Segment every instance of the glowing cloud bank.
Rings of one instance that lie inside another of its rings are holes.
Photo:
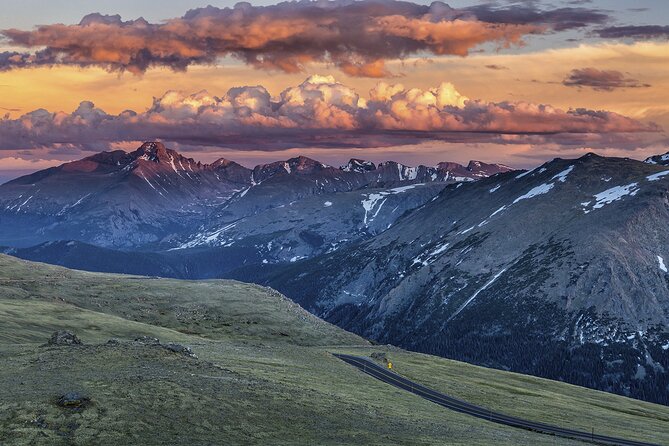
[[[312,76],[299,85],[285,89],[276,99],[262,86],[234,87],[220,98],[205,91],[189,95],[171,90],[158,99],[144,112],[126,111],[116,115],[109,114],[85,101],[73,113],[53,112],[42,109],[28,113],[16,119],[0,119],[0,148],[7,150],[26,149],[66,144],[79,147],[127,141],[138,141],[156,138],[186,144],[260,150],[277,150],[289,147],[379,147],[414,143],[421,140],[436,140],[470,142],[495,142],[509,144],[555,142],[597,144],[598,140],[611,141],[623,133],[656,132],[660,128],[612,112],[583,109],[563,110],[546,105],[523,102],[488,102],[466,98],[449,83],[425,90],[380,82],[365,99],[352,89],[336,81],[330,76]]]

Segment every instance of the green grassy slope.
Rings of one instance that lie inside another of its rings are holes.
[[[607,427],[605,432],[648,440],[648,431],[656,442],[669,443],[666,430],[661,428],[669,417],[669,409],[558,383],[486,369],[368,344],[362,339],[316,319],[285,298],[266,288],[227,281],[188,282],[79,272],[0,256],[0,419],[0,445],[175,444],[337,444],[570,445],[578,443],[496,425],[450,411],[372,379],[331,356],[330,351],[353,351],[366,355],[385,350],[399,371],[418,381],[496,409],[549,422],[578,422],[586,413]],[[197,359],[173,353],[160,347],[131,342],[140,335],[156,336],[163,342],[177,342],[193,347]],[[92,398],[91,405],[80,411],[58,407],[55,399],[69,391],[81,391]],[[84,346],[44,346],[46,339],[57,329],[71,329],[84,340]],[[122,343],[106,344],[107,338],[120,338]]]

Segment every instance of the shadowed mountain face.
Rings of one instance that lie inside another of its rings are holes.
[[[438,198],[417,209],[384,232],[368,240],[294,265],[265,272],[264,282],[274,286],[311,311],[343,327],[376,340],[500,368],[530,373],[662,402],[669,403],[669,228],[669,169],[628,159],[603,158],[591,154],[577,160],[555,160],[527,173],[510,172],[475,182],[447,186]]]
[[[22,177],[0,186],[0,223],[3,227],[0,243],[12,246],[23,247],[56,240],[75,240],[110,248],[134,249],[160,246],[167,249],[184,245],[207,246],[209,242],[198,243],[197,235],[215,232],[235,221],[313,196],[373,188],[388,188],[419,183],[447,183],[478,178],[490,171],[453,166],[454,172],[446,168],[409,167],[393,162],[384,163],[369,170],[335,168],[304,157],[263,165],[250,169],[228,160],[221,159],[211,164],[203,164],[183,156],[159,143],[149,141],[133,152],[116,151],[99,153],[90,157]],[[425,200],[408,200],[414,205],[421,205]],[[499,165],[497,169],[504,172],[509,168]],[[397,215],[408,208],[400,206]]]

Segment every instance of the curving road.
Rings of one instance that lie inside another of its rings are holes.
[[[379,380],[415,394],[421,397],[447,408],[503,425],[519,428],[541,433],[598,444],[614,446],[660,446],[655,444],[604,436],[588,432],[562,428],[557,426],[536,422],[498,413],[443,394],[409,380],[394,372],[380,366],[368,358],[342,354],[334,354],[334,356],[355,367],[367,374]]]

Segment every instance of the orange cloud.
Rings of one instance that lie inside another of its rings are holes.
[[[253,6],[247,3],[239,3],[233,8],[220,9],[210,6],[189,11],[182,17],[169,20],[161,24],[152,24],[143,19],[124,21],[118,16],[90,14],[77,25],[44,25],[30,31],[12,29],[1,31],[11,45],[37,49],[34,53],[0,52],[0,70],[39,66],[72,65],[85,67],[98,66],[114,71],[145,72],[149,67],[164,66],[180,72],[193,64],[215,64],[221,57],[234,57],[255,68],[278,70],[289,73],[302,72],[307,65],[319,62],[332,64],[351,76],[382,77],[390,75],[383,61],[403,58],[420,53],[465,56],[474,48],[489,42],[503,48],[522,44],[525,36],[555,30],[586,26],[590,23],[601,23],[607,15],[582,8],[570,8],[566,10],[544,11],[529,7],[517,9],[473,8],[455,9],[441,2],[435,2],[428,6],[402,1],[357,0],[287,2],[269,6]]]

